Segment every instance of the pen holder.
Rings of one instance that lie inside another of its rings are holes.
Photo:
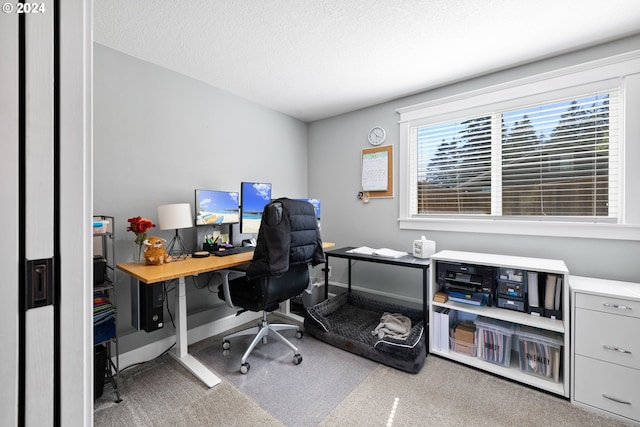
[[[219,245],[214,243],[215,244],[209,244],[205,242],[203,244],[203,251],[211,252],[216,251],[219,249]]]

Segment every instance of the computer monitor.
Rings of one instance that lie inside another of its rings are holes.
[[[239,196],[238,192],[231,192],[210,190],[196,189],[195,194],[196,225],[211,225],[232,224],[240,222],[240,213]]]
[[[241,200],[240,233],[245,234],[257,234],[259,229],[264,208],[271,200],[271,193],[272,187],[271,183],[241,182]]]
[[[321,207],[320,201],[319,199],[307,198],[301,198],[296,200],[305,201],[312,204],[314,207],[316,213],[316,217],[319,222],[321,218]]]

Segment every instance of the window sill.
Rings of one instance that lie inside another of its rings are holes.
[[[528,221],[485,219],[430,218],[398,218],[400,229],[439,231],[500,234],[559,237],[585,238],[596,239],[640,241],[640,225],[605,224],[601,223],[579,223],[539,221]]]

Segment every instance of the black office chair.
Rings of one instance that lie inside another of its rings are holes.
[[[268,204],[264,210],[253,259],[245,271],[229,270],[221,271],[222,283],[219,287],[218,295],[231,307],[240,309],[238,313],[246,311],[263,312],[262,321],[255,327],[240,331],[223,337],[223,349],[227,350],[231,347],[229,339],[245,335],[256,335],[242,357],[240,371],[245,375],[251,367],[247,359],[259,342],[267,343],[267,336],[272,336],[286,345],[294,352],[293,362],[297,365],[303,360],[295,346],[278,332],[285,330],[295,330],[298,340],[304,334],[297,325],[268,323],[267,314],[279,308],[281,303],[301,294],[309,285],[309,265],[317,265],[325,262],[324,254],[314,208],[310,203],[287,199],[278,199]],[[235,274],[243,277],[230,278]]]

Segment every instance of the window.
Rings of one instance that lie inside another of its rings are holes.
[[[495,84],[497,77],[491,76],[492,86],[459,93],[398,109],[400,115],[399,172],[399,224],[401,229],[633,240],[640,241],[640,143],[640,51],[633,51],[626,54],[553,70],[522,78],[519,70],[499,73],[504,82]],[[447,88],[447,92],[472,85],[473,81]]]
[[[571,217],[575,220],[617,220],[617,154],[617,113],[618,97],[615,89],[606,92],[467,118],[449,122],[414,127],[416,148],[415,207],[414,215],[480,215],[545,218]]]

